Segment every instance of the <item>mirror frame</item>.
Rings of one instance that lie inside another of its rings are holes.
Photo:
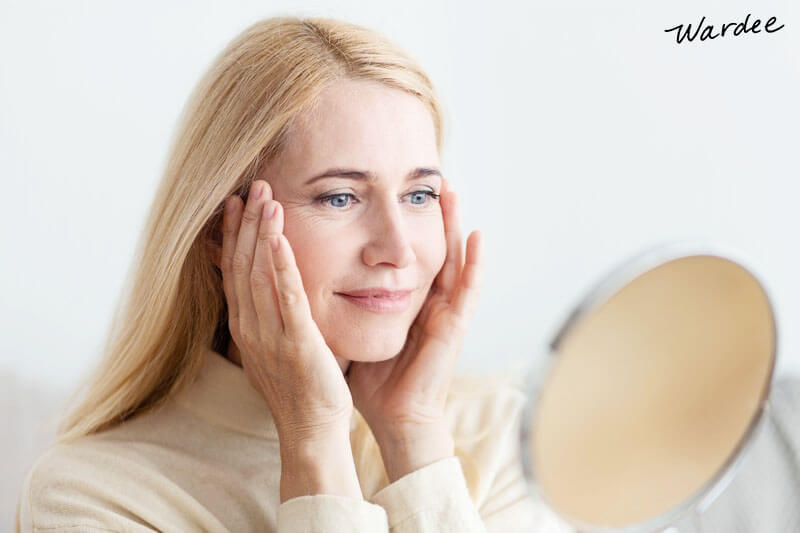
[[[527,400],[523,409],[520,431],[521,452],[524,472],[530,494],[541,499],[551,511],[579,531],[591,533],[608,533],[613,532],[640,533],[658,531],[674,525],[685,518],[691,512],[703,513],[726,488],[735,476],[765,421],[769,410],[769,398],[774,384],[779,342],[777,321],[774,301],[763,281],[747,266],[750,262],[743,259],[740,252],[706,240],[668,242],[648,249],[618,265],[592,285],[587,295],[574,306],[548,345],[544,369],[531,365],[524,382]],[[675,260],[695,256],[710,256],[733,262],[751,275],[759,285],[767,301],[772,319],[774,341],[768,380],[764,388],[756,411],[747,428],[731,454],[716,473],[697,490],[676,507],[646,521],[619,527],[600,526],[583,523],[560,513],[553,507],[537,483],[538,478],[530,456],[536,423],[536,409],[545,383],[550,378],[560,345],[565,336],[593,311],[633,280],[655,268]]]

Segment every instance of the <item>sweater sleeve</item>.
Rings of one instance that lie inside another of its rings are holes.
[[[574,533],[574,529],[532,495],[523,471],[520,450],[519,430],[525,398],[520,392],[512,388],[505,388],[476,404],[467,402],[464,410],[456,416],[462,420],[469,433],[480,433],[482,427],[484,436],[480,438],[467,449],[456,448],[457,455],[437,461],[405,476],[386,486],[373,495],[371,501],[382,506],[386,511],[389,529],[393,533],[451,532],[479,533]],[[469,469],[469,475],[465,475],[465,468]]]
[[[573,529],[550,511],[540,502],[535,501],[530,495],[521,469],[510,463],[495,487],[490,499],[478,510],[472,502],[458,457],[450,457],[436,462],[403,477],[376,493],[372,500],[386,509],[389,523],[389,530],[393,533],[450,532],[481,533],[528,533],[532,532],[551,533],[574,533]]]
[[[447,532],[480,533],[487,531],[470,497],[462,470],[458,458],[454,456],[442,459],[406,475],[380,490],[370,500],[386,509],[390,531],[394,533]]]
[[[284,502],[278,507],[277,516],[278,533],[290,533],[311,532],[318,533],[329,532],[333,533],[362,532],[366,531],[379,533],[389,531],[386,513],[383,508],[367,501],[343,496],[323,494],[297,496]]]

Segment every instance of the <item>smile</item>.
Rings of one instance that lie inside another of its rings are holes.
[[[339,296],[345,299],[351,303],[363,309],[377,313],[387,313],[400,312],[406,310],[410,304],[411,296],[411,292],[395,297],[356,297],[341,293],[335,293]]]

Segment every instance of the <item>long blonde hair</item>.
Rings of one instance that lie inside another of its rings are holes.
[[[86,393],[75,408],[63,417],[57,432],[57,442],[66,443],[113,427],[130,418],[156,408],[193,381],[200,367],[199,348],[210,345],[222,353],[230,340],[221,275],[209,256],[205,242],[221,221],[222,205],[227,196],[237,193],[244,198],[260,168],[280,153],[291,131],[292,122],[299,113],[313,108],[322,89],[339,79],[373,80],[415,95],[430,111],[435,128],[437,148],[441,154],[443,113],[431,81],[414,60],[380,34],[360,26],[326,18],[303,18],[283,16],[259,21],[243,31],[216,58],[191,95],[183,111],[161,179],[103,347],[99,365],[75,394]]]

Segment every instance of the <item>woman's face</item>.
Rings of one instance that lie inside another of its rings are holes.
[[[344,370],[347,361],[378,361],[393,358],[403,347],[410,327],[421,308],[436,275],[445,262],[446,248],[442,214],[438,200],[424,192],[440,193],[442,180],[433,122],[430,113],[416,97],[373,81],[341,81],[324,90],[318,109],[297,122],[285,150],[258,176],[271,184],[274,199],[283,204],[285,215],[284,232],[293,250],[315,322]],[[408,307],[402,311],[381,314],[360,307],[338,293],[376,287],[413,290]],[[332,174],[309,183],[310,179],[325,173]],[[371,179],[353,179],[357,176],[375,177]]]

